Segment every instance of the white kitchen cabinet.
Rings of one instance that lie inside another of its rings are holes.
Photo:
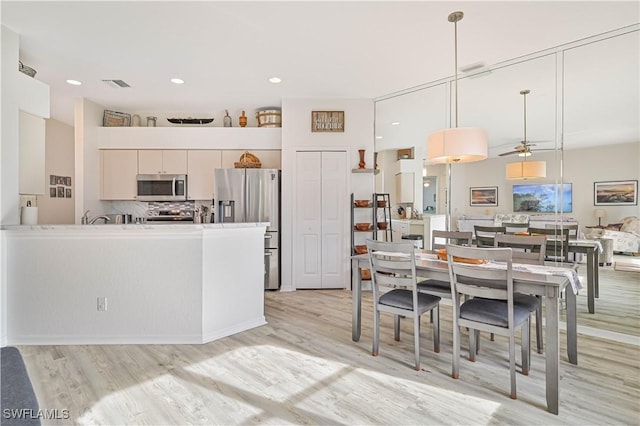
[[[138,171],[138,150],[100,150],[101,172],[101,200],[135,200],[137,195],[136,178]]]
[[[187,154],[187,150],[139,150],[138,155],[138,174],[186,174],[188,170]]]
[[[20,111],[19,116],[19,194],[26,194],[41,195],[45,193],[45,119]]]
[[[281,169],[281,150],[249,150],[250,153],[254,155],[260,160],[261,168],[268,169]],[[234,163],[239,161],[241,157],[247,150],[222,150],[222,164],[221,168],[233,168],[235,167]]]
[[[415,178],[414,173],[406,173],[402,172],[395,175],[396,185],[396,203],[414,203],[414,190]]]
[[[404,221],[396,220],[391,220],[392,230],[392,237],[394,242],[402,242],[402,236],[405,235],[410,234],[410,226],[408,222]]]
[[[296,152],[295,174],[294,219],[293,229],[297,230],[293,239],[293,281],[297,289],[308,288],[345,288],[348,282],[348,277],[345,259],[349,256],[348,248],[344,243],[347,237],[346,232],[348,221],[348,197],[346,192],[347,170],[347,155],[345,151],[323,151],[307,152]]]
[[[221,168],[222,155],[222,151],[218,150],[188,150],[187,155],[188,168],[187,177],[187,185],[188,183],[187,195],[189,200],[211,200],[213,196],[214,186],[214,168]]]

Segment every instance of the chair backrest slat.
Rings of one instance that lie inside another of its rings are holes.
[[[540,264],[544,264],[546,249],[546,236],[541,236],[498,234],[495,238],[495,247],[509,247],[513,249],[512,258],[514,263]]]
[[[452,245],[447,245],[447,252],[448,261],[452,291],[452,297],[454,301],[459,301],[460,294],[478,297],[506,300],[513,300],[512,257],[512,248],[489,248],[467,247]],[[470,264],[454,261],[456,257],[469,259],[505,262],[505,269],[493,269],[483,268]]]
[[[447,244],[464,245],[472,245],[473,234],[472,232],[454,231],[449,231],[433,230],[432,233],[432,242],[431,246],[432,250],[440,249],[445,248]]]
[[[567,228],[529,228],[530,235],[543,235],[547,238],[546,251],[546,258],[553,260],[561,260],[569,263],[569,234],[570,230]]]
[[[503,234],[506,233],[506,226],[486,226],[474,225],[475,242],[477,247],[494,247],[494,239],[495,235],[499,233]]]
[[[372,285],[374,293],[374,297],[379,297],[378,285],[392,287],[405,287],[416,291],[415,253],[415,246],[409,242],[385,242],[373,240],[366,240],[372,274]]]

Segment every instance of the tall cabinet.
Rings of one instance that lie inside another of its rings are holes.
[[[346,237],[345,232],[348,221],[346,205],[347,199],[345,183],[347,156],[346,151],[298,151],[296,155],[294,218],[297,231],[294,237],[292,254],[293,278],[296,288],[345,288],[347,281],[346,261],[348,254],[344,243]]]

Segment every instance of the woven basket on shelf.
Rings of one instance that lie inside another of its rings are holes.
[[[261,168],[261,164],[259,158],[247,151],[241,155],[241,156],[239,161],[234,163],[235,168]]]

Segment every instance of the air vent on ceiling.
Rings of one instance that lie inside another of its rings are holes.
[[[112,87],[117,88],[127,88],[131,86],[123,80],[119,80],[115,79],[117,80],[102,80],[103,82]]]
[[[484,62],[477,62],[472,64],[458,68],[460,72],[469,76],[469,78],[476,78],[484,76],[491,74],[491,70],[488,68]]]

